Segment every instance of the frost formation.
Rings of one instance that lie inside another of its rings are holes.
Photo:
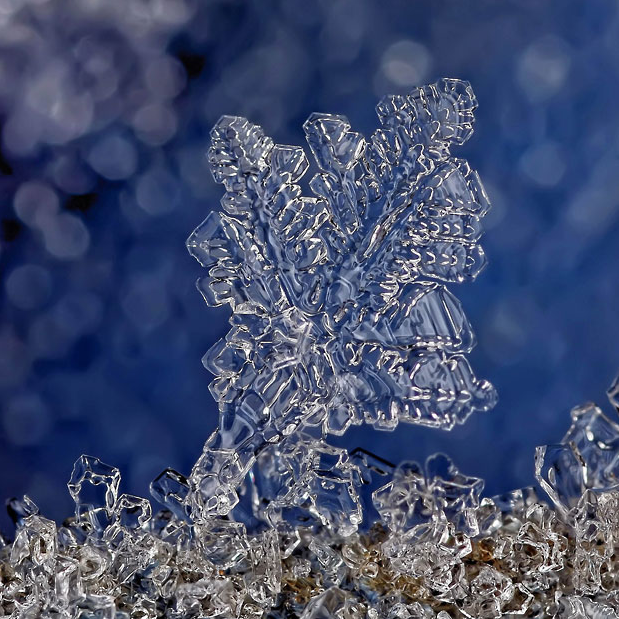
[[[209,305],[232,305],[232,330],[205,355],[204,364],[217,377],[210,388],[220,407],[220,428],[211,436],[191,476],[194,516],[225,515],[236,502],[235,489],[255,462],[257,453],[302,429],[318,427],[320,435],[343,434],[349,426],[366,422],[381,430],[393,430],[400,421],[447,429],[464,422],[474,410],[489,410],[497,399],[490,383],[475,377],[464,355],[475,345],[473,333],[460,304],[444,284],[474,279],[486,262],[478,241],[481,234],[480,220],[490,206],[477,173],[463,160],[451,156],[450,148],[465,142],[471,135],[476,100],[469,83],[447,78],[403,96],[387,96],[376,106],[381,126],[368,140],[352,130],[346,117],[313,113],[303,126],[318,171],[308,183],[314,197],[302,197],[299,183],[310,165],[302,147],[277,145],[257,126],[240,117],[223,117],[214,128],[208,157],[215,180],[224,185],[223,212],[212,212],[188,240],[189,250],[208,271],[198,286]]]
[[[16,532],[11,542],[0,535],[0,616],[22,619],[328,619],[492,619],[502,617],[581,619],[619,619],[619,426],[591,403],[573,410],[571,428],[560,443],[538,448],[535,459],[536,478],[551,500],[545,503],[533,487],[482,499],[483,481],[462,474],[446,456],[434,455],[422,466],[409,461],[396,466],[359,448],[351,452],[327,444],[326,435],[343,433],[349,425],[367,422],[380,429],[393,429],[400,420],[448,429],[496,401],[491,385],[474,377],[464,356],[474,339],[459,304],[443,284],[473,278],[483,265],[478,220],[489,207],[476,174],[448,151],[469,137],[475,100],[468,83],[445,79],[403,97],[386,97],[378,106],[381,127],[368,143],[340,116],[312,115],[304,127],[319,170],[309,184],[316,197],[303,199],[297,183],[309,165],[301,148],[275,145],[245,119],[224,117],[215,128],[209,155],[215,178],[226,186],[222,213],[212,213],[188,240],[189,249],[209,271],[199,287],[210,304],[231,303],[233,330],[205,355],[205,365],[217,375],[212,390],[222,409],[220,424],[188,478],[169,468],[151,483],[151,494],[163,507],[154,513],[148,499],[120,493],[120,471],[88,455],[76,461],[68,486],[77,509],[61,526],[43,516],[28,496],[6,502]],[[618,381],[609,390],[610,401],[619,409]]]

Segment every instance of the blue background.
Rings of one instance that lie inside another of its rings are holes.
[[[313,110],[347,115],[355,129],[369,135],[376,125],[374,106],[383,93],[402,93],[443,76],[470,79],[479,100],[475,135],[459,152],[479,171],[493,203],[483,242],[490,264],[475,283],[454,287],[479,338],[470,360],[478,375],[490,379],[499,390],[500,405],[450,433],[402,425],[389,435],[358,427],[336,442],[351,447],[362,445],[395,462],[445,451],[465,473],[486,478],[488,495],[532,483],[534,446],[559,440],[569,425],[569,408],[588,399],[606,405],[604,392],[619,367],[619,105],[619,4],[614,0],[518,0],[295,1],[169,0],[4,0],[0,8],[0,219],[0,498],[28,493],[48,516],[61,519],[73,509],[65,485],[76,457],[87,452],[121,468],[123,490],[147,496],[149,481],[168,465],[187,474],[216,422],[216,408],[207,388],[210,378],[199,358],[227,329],[228,310],[207,308],[193,285],[201,270],[186,252],[183,242],[223,195],[204,165],[209,130],[221,114],[245,115],[280,143],[303,144],[302,122]]]

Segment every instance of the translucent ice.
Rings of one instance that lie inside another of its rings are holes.
[[[193,495],[208,495],[208,500],[194,497],[195,516],[227,513],[236,503],[235,491],[265,444],[279,441],[301,427],[319,427],[322,434],[342,434],[353,424],[370,423],[378,429],[391,430],[401,421],[448,429],[464,421],[473,410],[488,410],[497,399],[491,384],[475,377],[464,355],[474,346],[474,335],[458,301],[444,284],[473,279],[486,262],[478,240],[481,233],[480,220],[490,206],[479,179],[466,162],[452,156],[450,150],[470,137],[476,100],[467,82],[446,79],[414,91],[408,96],[386,96],[376,108],[382,125],[369,140],[352,131],[346,117],[313,113],[303,127],[319,171],[309,182],[314,197],[302,197],[299,182],[310,165],[301,147],[276,145],[259,127],[240,117],[222,117],[213,130],[208,158],[214,178],[226,188],[221,212],[212,212],[187,240],[188,249],[209,272],[197,285],[210,305],[231,304],[231,331],[204,356],[204,365],[217,376],[210,389],[220,405],[220,428],[205,445],[205,455],[190,477]]]

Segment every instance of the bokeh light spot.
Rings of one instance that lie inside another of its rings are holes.
[[[9,299],[18,309],[27,310],[35,309],[41,306],[49,299],[52,288],[52,281],[49,271],[40,266],[32,264],[27,264],[16,267],[8,276],[5,283],[5,288]]]
[[[553,142],[545,141],[538,144],[533,145],[524,152],[520,160],[520,168],[524,174],[528,179],[541,186],[550,187],[557,185],[563,177],[566,167],[563,153],[559,145]]]
[[[113,181],[120,180],[130,177],[135,171],[137,166],[137,154],[134,146],[130,141],[118,135],[103,135],[95,144],[88,154],[88,161],[95,172],[108,179]]]
[[[426,47],[417,42],[407,39],[396,42],[387,49],[381,58],[381,71],[391,83],[399,87],[409,87],[420,84],[427,77],[431,64],[431,56]]]
[[[41,227],[49,217],[55,214],[58,210],[59,202],[56,194],[51,187],[45,183],[38,181],[27,181],[21,185],[16,192],[13,201],[13,207],[17,215],[23,222],[32,227]]]
[[[18,446],[31,446],[36,445],[42,441],[50,430],[52,422],[49,410],[40,397],[32,392],[27,394],[15,396],[7,402],[3,408],[2,417],[2,423],[4,431],[9,441]]]
[[[68,213],[60,213],[48,221],[46,226],[43,230],[46,250],[55,257],[64,260],[72,260],[83,256],[86,252],[90,243],[90,235],[87,228],[79,218]]]
[[[571,62],[571,52],[569,46],[562,38],[552,35],[547,35],[533,42],[520,56],[517,69],[517,77],[519,85],[531,101],[540,101],[546,99],[560,91],[567,79]]]

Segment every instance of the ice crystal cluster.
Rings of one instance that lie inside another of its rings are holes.
[[[475,338],[459,303],[442,282],[459,282],[474,278],[484,265],[484,254],[477,242],[481,232],[480,220],[489,205],[478,176],[465,161],[451,156],[450,146],[464,142],[471,134],[475,99],[468,83],[445,80],[403,96],[387,96],[377,107],[381,125],[369,141],[352,131],[346,117],[313,113],[303,127],[319,172],[308,182],[314,197],[303,197],[298,184],[310,165],[302,147],[275,145],[260,128],[239,117],[223,117],[213,129],[209,160],[215,180],[224,184],[223,213],[213,211],[188,240],[189,250],[210,271],[198,284],[208,304],[230,303],[233,309],[232,330],[205,355],[204,363],[217,377],[210,389],[220,405],[220,427],[210,438],[191,475],[191,502],[194,516],[225,515],[237,501],[235,490],[265,447],[271,460],[279,442],[291,443],[294,461],[303,451],[316,452],[309,438],[299,438],[302,429],[319,427],[318,435],[341,434],[352,424],[370,423],[379,429],[392,430],[402,421],[449,429],[476,409],[486,410],[495,403],[495,391],[489,383],[475,378],[463,354],[470,351]],[[355,509],[347,515],[349,530],[358,524]],[[289,503],[291,496],[273,497],[275,501]],[[343,462],[338,467],[346,478],[350,476]]]
[[[213,212],[188,240],[189,250],[209,272],[198,284],[209,305],[230,303],[232,330],[205,355],[204,365],[216,375],[211,389],[220,406],[220,422],[188,478],[168,468],[151,485],[152,496],[163,507],[154,513],[148,499],[120,493],[120,472],[94,457],[82,456],[76,463],[68,485],[77,509],[61,526],[42,516],[29,497],[7,502],[16,531],[12,541],[0,539],[0,617],[61,619],[198,618],[401,619],[526,617],[619,618],[619,426],[591,403],[572,411],[572,426],[560,444],[538,448],[535,458],[536,479],[551,500],[543,501],[532,487],[482,499],[483,481],[462,474],[444,454],[431,457],[423,467],[411,462],[394,465],[363,450],[347,451],[327,443],[328,434],[343,434],[350,425],[368,423],[381,430],[394,430],[400,421],[450,429],[475,410],[488,410],[497,400],[492,385],[474,375],[465,357],[475,341],[460,304],[445,285],[474,278],[485,262],[478,240],[488,202],[476,173],[449,151],[471,135],[475,98],[467,82],[446,79],[403,96],[385,97],[377,107],[381,126],[368,141],[352,130],[345,117],[314,113],[304,126],[317,171],[308,184],[313,197],[303,197],[299,182],[310,166],[302,148],[274,144],[258,127],[239,117],[223,117],[213,130],[209,159],[215,179],[226,187],[222,212]],[[611,402],[619,407],[618,382],[609,391]]]

